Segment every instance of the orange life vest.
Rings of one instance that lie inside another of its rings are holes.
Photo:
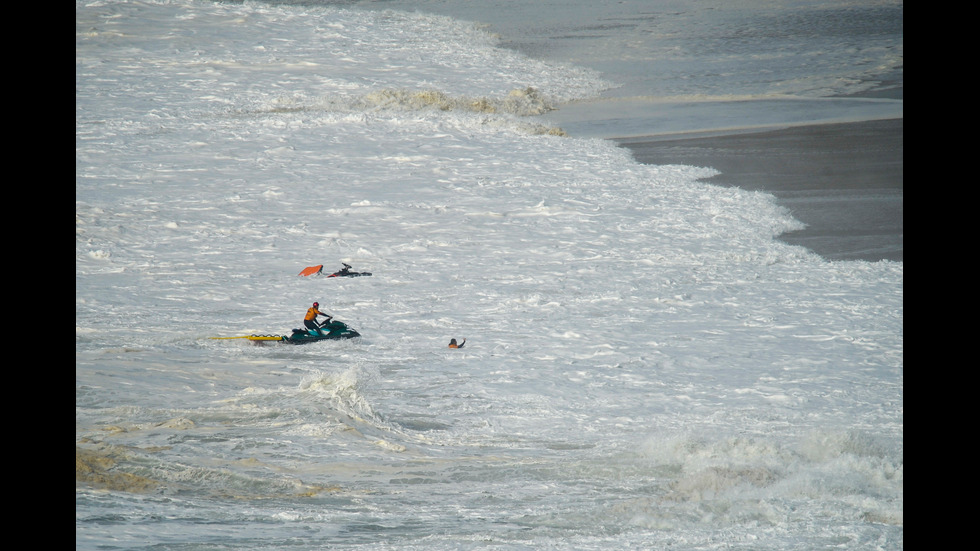
[[[316,307],[312,307],[308,309],[304,320],[309,321],[315,321],[317,315],[323,315]]]

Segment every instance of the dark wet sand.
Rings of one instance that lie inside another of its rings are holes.
[[[715,184],[769,192],[808,228],[779,236],[782,241],[803,246],[830,260],[903,261],[903,118],[877,121],[803,126],[770,131],[703,137],[678,138],[674,137],[627,138],[614,140],[631,151],[638,162],[653,164],[680,164],[715,168],[722,173],[705,181]]]

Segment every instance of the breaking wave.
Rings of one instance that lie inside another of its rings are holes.
[[[267,113],[274,114],[312,112],[343,113],[365,113],[452,112],[475,114],[529,117],[545,114],[556,109],[558,101],[531,87],[513,90],[503,97],[478,97],[454,96],[437,90],[385,89],[350,98],[345,97],[327,96],[317,98],[283,97],[277,98],[272,104],[255,110],[250,114]],[[507,121],[504,125],[517,127],[520,131],[531,134],[567,135],[561,128],[524,121],[519,122]]]

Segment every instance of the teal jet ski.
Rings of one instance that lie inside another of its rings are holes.
[[[318,323],[318,331],[306,328],[294,328],[291,335],[287,336],[282,336],[282,341],[292,344],[303,344],[325,340],[349,339],[361,336],[358,332],[342,322],[329,318],[322,323]]]
[[[289,336],[282,335],[252,335],[236,337],[210,337],[214,339],[245,339],[255,342],[265,341],[280,342],[291,344],[304,344],[326,340],[335,340],[356,338],[361,336],[358,332],[342,322],[329,318],[322,323],[317,324],[318,330],[294,328]]]

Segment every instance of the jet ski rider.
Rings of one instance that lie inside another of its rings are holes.
[[[328,323],[333,317],[323,313],[318,310],[319,302],[314,302],[307,312],[304,319],[304,325],[315,334],[319,335],[323,335],[323,334],[316,320],[317,316],[322,316],[326,317]]]

